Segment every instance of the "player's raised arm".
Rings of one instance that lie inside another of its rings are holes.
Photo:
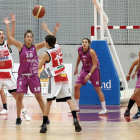
[[[10,15],[12,23],[11,34],[11,35],[14,39],[15,31],[15,24],[16,20],[15,15],[14,16],[11,12]],[[8,39],[7,41],[8,46],[10,49],[11,43]]]
[[[15,13],[14,16],[11,12],[10,15],[12,23],[11,34],[11,35],[14,39],[15,31],[15,21],[16,23]]]
[[[41,27],[42,25],[42,29],[46,31],[48,34],[48,35],[52,35],[55,36],[58,31],[60,27],[60,24],[58,23],[56,24],[54,33],[53,33],[48,29],[47,24],[46,22],[42,22]],[[36,44],[35,45],[37,51],[42,48],[45,47],[45,40],[44,42]],[[57,42],[56,41],[56,43],[57,43]]]
[[[9,21],[7,16],[5,19],[4,17],[4,20],[2,21],[4,21],[6,25],[7,37],[11,44],[12,44],[18,48],[18,49],[20,53],[21,48],[22,50],[23,44],[20,42],[19,42],[11,36],[10,31],[9,25],[11,21],[10,19]]]
[[[58,31],[60,27],[60,23],[56,23],[54,33],[53,31],[53,36],[55,36]]]

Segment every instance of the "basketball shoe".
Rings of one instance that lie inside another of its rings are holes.
[[[30,121],[31,119],[28,115],[26,110],[27,109],[23,108],[21,110],[23,116],[26,121]]]
[[[47,129],[46,124],[43,124],[39,127],[41,127],[40,132],[41,133],[46,133]]]
[[[30,121],[31,119],[28,115],[26,111],[22,112],[23,116],[26,121]]]
[[[134,117],[133,115],[133,119],[138,119],[140,116],[140,111],[138,111],[135,115]]]
[[[82,129],[80,125],[79,124],[78,120],[76,119],[74,119],[74,123],[75,129],[76,132],[80,132]]]
[[[17,117],[16,121],[16,125],[21,125],[22,120],[21,119],[20,117]]]
[[[97,114],[102,115],[107,115],[108,113],[107,109],[103,109]]]
[[[0,115],[7,114],[8,114],[8,110],[4,109],[0,112]]]
[[[124,116],[130,116],[130,110],[128,109],[126,110],[125,111]]]

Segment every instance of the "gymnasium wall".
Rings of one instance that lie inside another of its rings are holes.
[[[91,0],[21,0],[23,1],[15,0],[0,0],[0,29],[3,29],[6,35],[6,27],[3,21],[4,17],[8,16],[11,12],[16,15],[16,29],[15,38],[19,41],[23,43],[24,41],[23,36],[24,38],[24,33],[27,29],[31,29],[34,34],[34,43],[43,42],[46,35],[45,31],[42,30],[40,25],[42,21],[46,21],[49,29],[53,32],[55,24],[60,21],[61,26],[59,31],[56,36],[58,42],[61,46],[63,51],[64,63],[73,63],[73,71],[74,71],[77,55],[77,49],[81,42],[84,37],[90,38],[91,34],[90,29],[94,24],[94,6]],[[140,0],[104,0],[104,9],[109,19],[108,25],[121,26],[140,25]],[[140,47],[138,44],[140,44],[140,30],[110,30],[116,49],[124,71],[126,77],[129,68],[131,64],[138,56],[138,52]],[[32,14],[32,10],[34,6],[40,4],[44,6],[46,10],[46,15],[41,19],[36,19]],[[13,53],[12,55],[15,63],[16,62],[17,64],[19,55],[17,49],[14,47],[12,47]],[[135,81],[131,81],[128,83],[130,88],[134,88],[135,84]],[[76,77],[73,77],[73,85],[74,85]],[[45,51],[42,48],[39,53]]]
[[[115,45],[116,50],[122,66],[125,76],[127,75],[130,67],[133,61],[138,58],[138,53],[140,49],[140,46],[138,45]],[[76,79],[77,76],[75,76],[73,75],[75,68],[77,57],[78,55],[77,50],[80,45],[61,45],[61,48],[63,53],[64,63],[72,63],[72,88],[73,90]],[[13,46],[12,47],[13,52],[12,55],[15,63],[18,63],[19,61],[18,57],[18,53],[17,49]],[[132,79],[128,82],[129,88],[135,88],[136,81],[136,77],[133,81]],[[40,50],[39,49],[38,55],[39,55],[41,51],[42,54],[45,50],[45,48],[44,48]],[[82,66],[80,62],[79,69],[78,68],[79,72]]]

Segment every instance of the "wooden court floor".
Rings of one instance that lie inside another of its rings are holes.
[[[24,103],[29,115],[33,119],[30,121],[25,121],[22,116],[22,122],[21,126],[15,126],[16,114],[16,110],[15,101],[13,97],[7,97],[8,107],[8,115],[0,115],[0,140],[140,140],[140,119],[135,120],[131,117],[138,111],[136,105],[132,108],[130,117],[124,117],[124,112],[126,108],[128,100],[122,101],[120,106],[107,106],[108,112],[109,112],[108,116],[98,116],[98,112],[100,111],[101,107],[100,105],[82,105],[80,113],[78,113],[78,118],[82,127],[82,131],[78,133],[75,132],[72,120],[73,120],[72,115],[66,112],[70,109],[66,103],[57,103],[54,101],[52,105],[50,115],[49,117],[51,122],[48,127],[48,131],[44,134],[39,133],[40,128],[39,128],[42,123],[42,114],[40,109],[34,97],[24,97]],[[2,104],[0,100],[0,111],[2,108]]]

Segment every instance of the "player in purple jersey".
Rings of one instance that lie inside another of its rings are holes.
[[[8,92],[12,94],[15,99],[16,99],[16,93],[17,89],[16,82],[11,70],[12,70],[12,67],[9,67],[9,63],[6,67],[7,59],[12,62],[12,66],[13,64],[13,63],[11,55],[12,51],[11,48],[11,44],[10,40],[5,40],[5,35],[3,30],[0,30],[0,59],[1,57],[0,62],[0,93],[3,105],[3,109],[0,113],[0,115],[7,114],[8,114],[7,106],[6,95],[3,88],[4,88],[4,86],[7,88]],[[11,20],[12,21],[11,36],[14,37],[15,33],[15,24],[16,20],[15,15],[14,16],[11,12],[10,14]],[[26,109],[25,110],[24,106],[22,102],[22,106],[21,108],[23,116],[27,121],[32,119],[28,116]],[[10,78],[4,77],[6,78],[2,79],[3,75],[4,75],[8,72],[11,78]],[[9,53],[9,54],[6,58],[5,55],[7,54]],[[4,52],[7,50],[7,53]]]
[[[82,41],[82,46],[78,48],[78,56],[76,64],[76,67],[74,73],[75,76],[78,72],[78,66],[81,60],[82,62],[82,68],[76,80],[75,87],[74,85],[74,90],[75,104],[77,112],[81,111],[80,110],[79,106],[80,92],[80,88],[83,86],[81,85],[85,85],[88,80],[90,80],[96,91],[98,95],[102,105],[102,109],[99,113],[99,115],[106,114],[108,114],[106,107],[104,95],[102,91],[100,86],[101,84],[100,80],[99,63],[98,58],[95,52],[91,47],[90,49],[90,45],[91,41],[87,38],[84,38]]]
[[[137,102],[138,110],[139,111],[135,114],[136,115],[132,117],[135,119],[136,119],[140,117],[140,102],[137,101],[136,99],[137,99],[135,94],[135,90],[133,94],[132,94],[130,99],[126,110],[125,111],[124,116],[130,116],[130,111],[135,102]],[[139,62],[139,58],[137,58],[132,64],[130,68],[127,76],[126,79],[128,82],[130,80],[130,76],[134,68]],[[137,79],[139,79],[140,75],[140,68],[137,73]]]
[[[38,75],[38,63],[39,63],[37,54],[38,50],[44,47],[45,47],[45,40],[44,42],[33,45],[32,46],[33,38],[33,34],[31,30],[27,30],[24,35],[24,40],[25,44],[19,42],[10,35],[9,25],[11,21],[8,20],[8,18],[7,16],[4,20],[5,24],[6,24],[7,36],[11,43],[18,48],[20,60],[20,66],[18,72],[19,75],[17,81],[17,98],[16,102],[17,106],[17,117],[16,124],[19,125],[21,124],[20,112],[21,110],[21,103],[23,99],[24,93],[27,93],[28,85],[31,91],[31,92],[35,94],[35,97],[39,104],[43,114],[44,111],[45,103],[42,97],[41,92],[40,81]]]

